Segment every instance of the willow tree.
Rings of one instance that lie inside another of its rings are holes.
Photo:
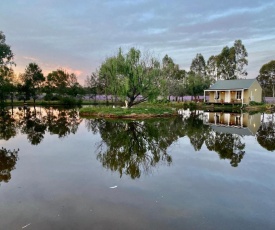
[[[120,48],[116,56],[111,57],[107,58],[100,68],[100,78],[105,79],[105,86],[106,92],[114,93],[122,99],[126,99],[126,106],[130,107],[139,103],[149,100],[154,100],[160,95],[162,82],[160,64],[160,62],[150,54],[146,53],[142,55],[141,51],[135,48],[131,48],[125,55]],[[142,96],[140,100],[139,96]]]
[[[106,99],[108,102],[108,98],[107,95],[109,94],[114,95],[116,99],[122,89],[123,82],[121,78],[119,69],[121,64],[120,55],[121,49],[119,53],[117,56],[109,57],[107,58],[101,66],[99,72],[99,81],[103,87],[105,94]]]

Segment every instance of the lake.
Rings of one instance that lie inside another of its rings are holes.
[[[213,112],[179,110],[179,117],[144,120],[109,120],[80,118],[77,109],[47,108],[38,107],[34,109],[17,108],[2,113],[0,120],[0,217],[1,229],[149,229],[275,229],[275,119],[274,114],[256,114]]]

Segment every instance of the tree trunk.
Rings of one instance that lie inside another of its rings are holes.
[[[14,99],[13,96],[13,92],[11,95],[11,102],[13,108],[13,103]]]

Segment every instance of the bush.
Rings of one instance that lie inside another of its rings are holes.
[[[249,105],[251,106],[264,105],[264,104],[265,103],[261,102],[250,101]]]
[[[161,99],[153,101],[154,104],[163,104],[171,102],[170,101],[170,100],[163,98],[165,99]]]
[[[46,94],[44,98],[45,101],[56,101],[60,99],[57,97],[57,96],[50,93],[51,94]]]
[[[78,99],[71,97],[64,97],[60,98],[60,103],[64,105],[70,105],[68,106],[75,105],[81,105],[82,101],[82,99]]]

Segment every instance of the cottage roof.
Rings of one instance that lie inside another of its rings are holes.
[[[208,89],[210,90],[225,90],[242,89],[248,89],[253,83],[257,79],[241,79],[237,80],[219,80],[213,85]]]
[[[243,136],[248,136],[252,135],[252,136],[256,134],[254,133],[250,130],[250,129],[246,127],[241,127],[243,128],[239,127],[225,126],[212,125],[211,123],[211,128],[215,131],[221,133],[233,134],[237,134]]]

